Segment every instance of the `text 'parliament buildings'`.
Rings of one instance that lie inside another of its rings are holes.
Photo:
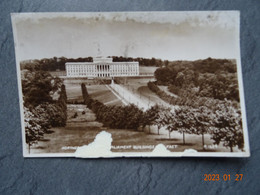
[[[66,65],[66,76],[69,77],[87,77],[91,78],[100,77],[117,77],[138,76],[139,74],[139,62],[113,62],[113,58],[93,58],[93,62],[68,62],[64,65]]]

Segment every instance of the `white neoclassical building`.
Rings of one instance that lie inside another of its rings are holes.
[[[121,77],[138,76],[139,74],[139,62],[113,62],[113,58],[93,58],[93,62],[68,62],[65,64],[66,68],[66,73],[67,77],[86,77],[90,78],[99,77]]]

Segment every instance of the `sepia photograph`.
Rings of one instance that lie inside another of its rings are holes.
[[[11,14],[15,47],[18,85],[24,157],[71,157],[88,158],[111,157],[250,157],[245,108],[240,53],[240,16],[238,11],[179,11],[177,12],[117,12],[55,13],[15,13]]]

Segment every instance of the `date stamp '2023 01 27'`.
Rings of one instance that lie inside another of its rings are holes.
[[[204,174],[204,181],[222,181],[220,180],[227,181],[232,181],[234,179],[236,181],[242,181],[243,175],[244,174],[235,174],[235,179],[229,174],[222,174],[224,175],[216,174]]]

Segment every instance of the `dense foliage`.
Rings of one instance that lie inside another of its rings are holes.
[[[180,106],[173,112],[163,112],[164,120],[161,120],[164,124],[169,132],[169,137],[171,131],[177,131],[183,133],[183,143],[185,143],[185,134],[188,133],[202,135],[202,145],[204,145],[204,134],[210,133],[215,144],[222,142],[224,146],[229,147],[231,152],[233,151],[233,147],[238,146],[239,149],[243,149],[244,143],[239,102],[238,81],[236,71],[236,65],[233,60],[219,59],[213,59],[209,58],[204,60],[199,60],[191,62],[185,61],[170,62],[166,67],[158,68],[155,72],[156,82],[149,82],[148,85],[149,89],[156,93],[159,97],[170,104]],[[168,90],[174,94],[173,96],[158,87],[158,85],[164,85],[168,86]]]
[[[61,79],[52,77],[49,73],[44,71],[30,70],[23,70],[21,78],[22,78],[22,87],[24,106],[24,115],[25,127],[26,143],[30,146],[35,143],[43,137],[44,133],[48,132],[50,127],[62,126],[66,126],[67,112],[67,98],[65,86],[63,85]]]
[[[192,62],[188,62],[182,61],[171,63],[166,67],[159,68],[155,71],[155,75],[158,85],[165,85],[169,86],[169,91],[170,91],[182,97],[183,89],[189,93],[193,93],[197,96],[204,97],[208,97],[221,100],[227,99],[232,100],[239,101],[238,81],[236,71],[236,66],[235,62],[231,60],[221,59],[213,59],[209,58],[204,60],[199,60]]]

